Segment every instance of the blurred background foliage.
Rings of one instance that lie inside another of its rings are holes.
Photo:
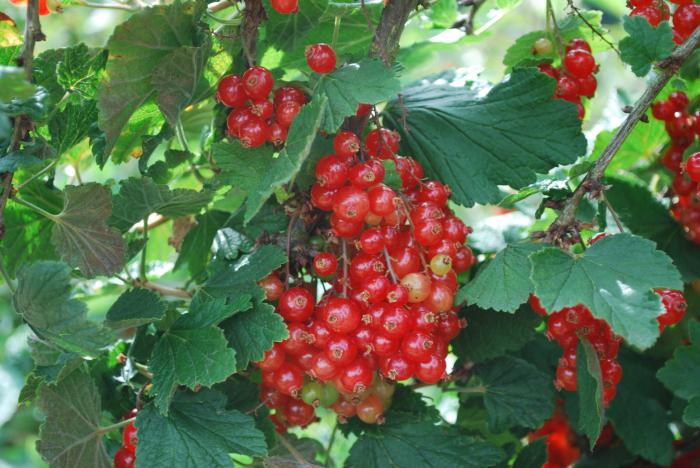
[[[457,11],[456,0],[436,0],[432,10],[412,15],[402,38],[399,60],[402,66],[402,82],[408,84],[439,72],[454,72],[465,81],[479,79],[494,82],[501,81],[508,70],[502,61],[506,51],[522,34],[545,28],[544,0],[485,0],[474,17],[473,34],[465,35],[464,30],[451,28],[456,14],[467,13],[467,7]],[[35,406],[17,408],[17,398],[32,364],[26,341],[27,330],[13,311],[8,287],[0,283],[0,468],[45,467],[34,448],[41,416]],[[584,127],[592,150],[597,134],[616,128],[624,117],[622,108],[634,101],[644,88],[644,80],[636,77],[617,57],[613,51],[607,50],[595,55],[600,67],[597,96],[589,102]],[[43,18],[43,28],[49,40],[38,44],[38,53],[83,42],[92,47],[104,46],[115,26],[129,17],[129,12],[68,5],[62,14],[53,14]],[[476,231],[471,242],[481,251],[493,251],[502,246],[505,239],[522,232],[530,222],[541,198],[535,196],[518,205],[519,210],[504,214],[499,208],[478,206],[460,210],[460,214]],[[88,147],[73,150],[72,165],[65,166],[54,182],[59,186],[72,183],[78,178],[98,181],[121,180],[138,173],[136,158],[118,167],[109,162],[102,171],[94,163]],[[627,10],[622,0],[592,0],[577,3],[578,8],[602,11],[602,24],[616,42],[623,36],[621,18]],[[157,262],[165,272],[171,269],[176,253],[166,240],[172,229],[162,229],[153,233],[148,250],[149,260]],[[102,316],[118,294],[117,289],[94,281],[91,288],[83,290],[81,299],[88,303],[92,314]],[[436,388],[429,390],[443,416],[450,422],[456,419],[457,401],[442,396]],[[23,9],[4,0],[0,0],[0,10],[23,26]],[[332,423],[311,425],[311,436],[326,442]],[[199,130],[197,118],[210,118],[204,108],[199,116],[195,111],[183,123],[195,135]],[[334,444],[334,458],[338,462],[345,458],[352,443],[340,441]],[[566,0],[553,1],[556,16],[562,20],[569,14]],[[276,57],[268,53],[262,60],[265,65],[274,66]],[[176,185],[187,187],[191,175],[177,179]]]

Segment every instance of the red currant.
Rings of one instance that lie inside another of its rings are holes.
[[[303,288],[299,287],[294,287],[285,292],[280,299],[278,309],[280,314],[289,322],[303,322],[308,320],[312,316],[314,305],[314,299],[310,292]]]
[[[338,264],[337,258],[333,254],[325,252],[326,253],[320,253],[315,256],[313,260],[313,268],[317,275],[324,277],[334,274],[337,270]]]
[[[336,63],[336,53],[330,45],[323,43],[319,43],[313,45],[307,46],[305,50],[305,55],[308,66],[315,72],[321,74],[329,73],[335,69]]]
[[[590,75],[594,72],[596,65],[595,60],[591,54],[591,53],[585,50],[575,49],[566,53],[562,63],[570,74],[578,78],[583,78]]]
[[[689,157],[685,164],[685,171],[691,180],[697,183],[700,183],[700,152],[696,152]]]
[[[216,95],[219,101],[229,107],[235,108],[243,106],[248,99],[241,77],[237,75],[228,75],[221,78],[219,82]]]
[[[116,452],[114,460],[114,464],[115,468],[133,468],[135,463],[135,454],[124,446]]]
[[[275,11],[281,14],[290,14],[296,12],[298,9],[298,0],[270,0],[270,4]]]
[[[265,67],[255,66],[250,68],[244,73],[242,78],[244,87],[246,92],[251,99],[266,99],[273,88],[274,80],[271,73]]]

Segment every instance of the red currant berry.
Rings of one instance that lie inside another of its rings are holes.
[[[321,74],[329,73],[335,69],[336,63],[336,53],[330,45],[322,43],[311,45],[306,47],[305,51],[305,55],[308,66],[315,72]]]
[[[566,48],[566,52],[573,50],[583,50],[591,53],[592,51],[590,46],[586,40],[581,38],[573,38],[569,43]]]
[[[279,343],[275,343],[271,349],[265,352],[262,360],[256,363],[259,368],[265,371],[269,371],[273,372],[279,369],[285,361],[286,357],[284,350]]]
[[[461,273],[468,270],[472,266],[474,262],[474,257],[472,252],[470,248],[466,246],[463,246],[458,249],[454,259],[453,260],[453,268],[457,273]]]
[[[137,433],[138,431],[133,422],[130,422],[124,429],[122,435],[123,442],[123,446],[132,452],[136,453],[135,452],[138,441]]]
[[[360,145],[361,143],[359,138],[355,133],[348,131],[342,131],[337,133],[333,141],[334,152],[341,157],[354,157],[360,149]]]
[[[272,122],[268,128],[268,141],[275,146],[279,146],[285,143],[287,136],[287,130],[276,122]]]
[[[257,119],[258,117],[253,114],[249,108],[240,108],[232,111],[228,114],[227,121],[227,129],[229,134],[235,137],[239,137],[239,133],[241,126],[247,122],[252,119]]]
[[[262,279],[258,284],[263,290],[265,294],[265,299],[268,301],[275,301],[279,299],[282,295],[284,291],[284,286],[282,282],[277,275],[271,274]]]
[[[317,183],[312,185],[311,190],[311,202],[315,207],[324,211],[332,211],[333,201],[338,189],[321,187],[323,186]]]
[[[443,207],[446,205],[449,195],[449,191],[446,186],[436,181],[429,181],[421,185],[417,195],[418,200],[422,202],[434,202],[438,207]]]
[[[675,108],[674,104],[667,100],[656,101],[652,106],[652,114],[656,119],[660,120],[665,121],[669,120],[673,118],[675,112]]]
[[[366,189],[381,182],[384,178],[385,172],[384,166],[374,160],[368,162],[355,165],[350,169],[349,178],[352,185]]]
[[[679,91],[675,91],[669,94],[668,103],[672,105],[674,112],[685,112],[687,107],[689,103],[689,99],[685,92]]]
[[[400,306],[388,305],[381,319],[382,323],[382,333],[383,333],[390,337],[402,337],[413,327],[414,319],[407,309]]]
[[[691,34],[700,24],[700,5],[696,4],[687,4],[683,5],[680,5],[673,14],[673,25],[676,30],[678,30],[681,35],[686,36]]]
[[[372,345],[373,351],[377,356],[383,357],[387,357],[393,355],[397,352],[399,348],[401,343],[399,338],[390,336],[382,333],[378,333],[373,336],[373,341]]]
[[[369,155],[373,157],[378,157],[381,159],[390,159],[398,150],[400,138],[398,133],[384,128],[370,130],[365,139],[365,146]]]
[[[330,359],[323,353],[319,353],[314,356],[310,372],[312,376],[322,381],[328,381],[334,379],[338,374],[339,370],[336,363]]]
[[[696,183],[700,183],[700,152],[696,152],[689,157],[685,164],[685,171],[690,179]]]
[[[591,54],[591,53],[585,50],[575,49],[566,53],[562,63],[570,74],[578,78],[583,78],[590,75],[594,72],[596,65],[595,60]]]
[[[229,107],[235,108],[243,106],[248,98],[241,77],[237,75],[228,75],[223,77],[219,82],[216,95],[219,101]]]
[[[428,296],[425,300],[425,305],[437,314],[448,311],[452,308],[454,300],[454,293],[452,289],[446,285],[442,284],[434,284],[431,288]]]
[[[351,389],[352,393],[362,393],[368,389],[372,382],[373,376],[373,372],[372,368],[367,360],[362,358],[357,360],[340,370],[340,378],[345,388]]]
[[[416,367],[415,376],[416,378],[425,383],[430,385],[438,383],[442,379],[445,374],[446,364],[444,357],[432,353],[426,361],[418,363]]]
[[[313,260],[313,268],[317,275],[323,277],[331,275],[335,273],[339,264],[335,255],[325,252],[316,255]]]
[[[594,75],[589,75],[589,76],[582,78],[577,79],[578,85],[578,91],[581,96],[591,98],[594,96],[597,89],[597,81]]]
[[[397,277],[402,278],[408,274],[420,271],[421,267],[421,258],[419,252],[414,248],[409,247],[391,251],[391,266]]]
[[[273,100],[275,108],[281,105],[281,103],[288,101],[292,101],[296,102],[301,106],[306,103],[306,96],[302,90],[293,86],[282,86],[275,91]]]
[[[274,80],[271,73],[265,67],[255,66],[250,68],[244,73],[242,78],[245,90],[249,97],[254,100],[262,99],[266,99],[273,88]]]
[[[371,212],[381,216],[385,216],[394,212],[397,208],[396,202],[397,196],[393,189],[383,185],[380,185],[369,190],[368,194]]]
[[[290,100],[281,103],[276,109],[275,116],[276,120],[281,126],[285,128],[289,128],[302,107],[295,101]]]
[[[298,0],[270,0],[270,4],[275,11],[281,14],[290,14],[296,12],[298,9]]]
[[[572,101],[579,97],[579,84],[577,80],[573,77],[565,75],[558,78],[556,88],[555,95],[560,98],[565,100]]]
[[[115,468],[133,468],[135,464],[135,454],[124,446],[116,452],[114,460],[114,464]]]
[[[361,321],[362,315],[361,310],[356,301],[347,298],[331,297],[323,308],[322,317],[327,327],[332,331],[338,333],[350,333],[358,327]]]
[[[422,302],[427,299],[430,294],[431,288],[431,281],[429,277],[422,273],[410,273],[401,278],[401,285],[407,289],[408,293],[408,303],[417,303]]]
[[[403,355],[399,354],[388,358],[382,370],[384,376],[391,380],[399,381],[403,381],[411,378],[414,374],[416,367],[414,363]]]
[[[348,181],[348,168],[337,155],[328,155],[321,158],[317,163],[315,169],[316,177],[320,186],[329,189],[339,189]]]
[[[297,426],[304,427],[314,421],[315,417],[314,407],[299,400],[290,400],[284,410],[284,415],[287,422],[290,426]]]
[[[428,361],[433,353],[434,352],[436,343],[434,337],[424,332],[418,331],[412,331],[405,336],[402,341],[401,348],[402,353],[408,358],[418,363]]]
[[[409,299],[409,294],[408,290],[404,285],[400,284],[391,284],[387,290],[386,297],[387,303],[392,304],[396,306],[402,306],[408,303]]]
[[[556,371],[555,385],[559,388],[569,391],[575,391],[577,387],[576,374],[576,368],[563,365],[561,362]]]
[[[238,135],[240,139],[242,146],[246,148],[252,148],[259,147],[267,141],[269,134],[267,125],[260,117],[251,117],[239,127]]]
[[[646,19],[648,23],[654,27],[659,25],[662,20],[662,15],[656,7],[652,6],[645,6],[643,7],[637,7],[632,10],[629,15],[630,17],[635,16],[640,16]]]
[[[345,238],[350,238],[355,237],[361,233],[363,226],[363,222],[351,222],[338,217],[335,213],[331,215],[330,221],[331,229],[333,233],[336,237]]]
[[[252,113],[265,120],[272,116],[274,112],[274,107],[272,102],[266,99],[262,99],[260,100],[256,100],[252,102],[250,108]]]
[[[340,188],[335,197],[333,207],[333,211],[339,218],[352,223],[358,223],[363,221],[370,209],[370,199],[365,191],[353,185]]]
[[[357,405],[356,412],[357,417],[366,424],[381,424],[383,420],[384,405],[381,399],[375,395],[369,395]]]
[[[339,367],[347,365],[354,361],[358,353],[358,347],[356,341],[348,335],[337,334],[330,337],[325,348],[325,354],[332,363]]]
[[[360,249],[367,254],[373,255],[381,253],[385,247],[384,238],[381,228],[374,228],[370,228],[365,230],[360,237],[359,244]]]
[[[280,299],[278,310],[285,320],[289,322],[305,322],[310,318],[313,312],[314,304],[314,299],[310,292],[303,288],[299,287],[294,287],[285,292]]]
[[[275,388],[282,394],[296,398],[299,394],[304,382],[304,375],[302,369],[293,363],[286,362],[274,373],[275,379]]]

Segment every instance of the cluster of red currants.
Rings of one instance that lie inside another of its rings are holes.
[[[368,132],[363,145],[358,135],[345,131],[336,134],[333,143],[335,153],[321,158],[315,167],[317,180],[311,190],[311,204],[318,209],[331,212],[329,223],[334,249],[317,253],[312,262],[313,273],[323,282],[332,284],[316,305],[314,284],[286,289],[276,274],[270,275],[261,282],[268,301],[278,300],[277,310],[287,323],[289,338],[273,347],[258,364],[262,371],[263,388],[261,398],[275,408],[275,421],[281,425],[305,425],[314,420],[313,404],[329,406],[342,418],[356,416],[366,423],[380,423],[394,389],[393,382],[416,378],[425,384],[435,384],[445,376],[448,347],[463,325],[453,307],[458,273],[467,270],[473,263],[472,251],[464,244],[471,230],[447,208],[449,189],[437,181],[423,181],[423,169],[415,160],[397,155],[399,135],[383,128]],[[401,180],[401,188],[393,189],[383,183],[387,168],[393,165]]]
[[[580,457],[580,450],[577,445],[577,437],[562,409],[563,405],[563,401],[558,401],[557,407],[551,418],[546,421],[541,428],[528,434],[528,440],[531,442],[546,436],[547,456],[547,462],[541,468],[566,468],[574,464]]]
[[[597,81],[594,75],[598,68],[591,51],[590,45],[584,39],[576,38],[570,41],[566,48],[566,52],[562,60],[562,68],[556,68],[549,64],[543,64],[539,66],[540,71],[552,77],[557,80],[555,96],[573,103],[577,105],[579,118],[584,119],[585,111],[581,98],[593,98],[597,89]]]
[[[662,162],[674,175],[672,183],[672,191],[675,196],[671,211],[674,217],[684,226],[687,237],[692,241],[700,245],[700,153],[694,153],[684,162],[684,152],[695,142],[696,136],[700,136],[700,114],[693,115],[688,111],[689,101],[688,96],[683,92],[678,91],[670,93],[668,99],[655,102],[652,106],[652,114],[656,119],[664,121],[666,130],[672,141],[662,158]]]
[[[668,0],[678,6],[673,13],[673,41],[681,45],[700,24],[700,5],[693,3],[693,0]],[[640,16],[646,19],[652,26],[656,27],[663,21],[668,21],[671,17],[671,11],[669,5],[663,0],[628,0],[628,4],[632,10],[628,16]]]
[[[281,146],[286,141],[288,129],[301,108],[306,103],[307,97],[301,89],[288,85],[277,88],[274,92],[272,102],[269,98],[274,86],[274,79],[271,73],[266,68],[259,66],[253,66],[241,75],[226,75],[219,82],[216,97],[219,102],[232,109],[228,115],[227,122],[228,135],[239,139],[244,147],[251,148],[263,145],[266,141],[276,146]]]
[[[136,446],[138,442],[137,434],[137,430],[132,420],[128,425],[126,425],[122,433],[122,446],[116,453],[114,459],[114,464],[115,468],[133,468],[135,464],[135,458]],[[135,417],[137,413],[138,409],[132,409],[123,419],[130,419]]]
[[[575,392],[577,388],[576,364],[578,340],[585,338],[597,352],[603,381],[603,400],[606,405],[615,397],[617,385],[622,378],[622,369],[616,359],[622,338],[614,334],[609,326],[604,320],[594,318],[589,309],[582,305],[577,305],[549,314],[547,322],[547,337],[558,342],[564,351],[558,363],[555,381],[556,388]],[[687,305],[681,291],[667,289],[654,290],[661,298],[665,311],[657,317],[660,333],[667,326],[677,323],[683,318]],[[547,313],[536,296],[531,295],[529,302],[533,310],[540,315],[547,317]]]
[[[603,400],[606,405],[613,399],[616,393],[616,388],[622,376],[622,369],[616,358],[622,339],[613,333],[609,325],[603,320],[594,318],[589,309],[582,305],[567,307],[549,315],[547,322],[547,338],[557,341],[564,351],[558,363],[555,380],[555,387],[569,391],[577,391],[577,376],[576,365],[578,340],[585,338],[594,348],[598,355],[603,381]],[[530,303],[534,311],[543,316],[547,314],[535,296],[531,296]]]

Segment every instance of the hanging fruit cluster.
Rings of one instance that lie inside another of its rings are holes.
[[[133,468],[135,464],[135,458],[136,446],[138,442],[137,431],[133,421],[123,428],[122,437],[122,446],[116,453],[114,459],[114,464],[115,468]],[[135,417],[137,413],[137,409],[133,409],[126,415],[124,419],[130,419]]]
[[[556,68],[549,64],[543,64],[539,66],[540,71],[554,78],[557,82],[555,96],[573,103],[577,106],[579,118],[584,119],[585,111],[581,98],[593,98],[597,89],[597,81],[594,75],[597,71],[598,67],[592,54],[590,45],[583,39],[577,38],[571,40],[566,48],[566,52],[563,58],[561,67]],[[544,46],[535,42],[535,51]]]
[[[677,5],[673,15],[673,39],[677,44],[681,44],[700,24],[700,5],[693,3],[693,0],[668,0],[672,3]],[[663,0],[628,0],[628,6],[633,9],[628,16],[640,16],[646,19],[652,26],[656,27],[663,21],[668,21],[671,17],[671,11],[669,5]]]
[[[60,1],[56,0],[39,0],[39,15],[44,16],[49,14],[53,12],[60,12],[62,8]],[[27,2],[27,0],[10,0],[10,3],[17,5],[25,5]]]
[[[564,350],[557,366],[555,384],[557,388],[575,392],[577,388],[577,372],[576,368],[578,339],[586,339],[597,352],[603,382],[603,400],[606,405],[615,397],[617,386],[622,377],[622,369],[616,359],[622,339],[614,334],[609,326],[604,320],[594,318],[589,309],[582,305],[577,305],[549,314],[547,321],[547,337],[551,340],[555,340]],[[660,332],[667,326],[677,323],[683,318],[687,305],[682,292],[669,289],[654,290],[661,298],[665,311],[657,317]],[[529,302],[534,312],[546,317],[547,313],[536,296],[532,295]]]
[[[311,204],[323,212],[331,212],[326,221],[330,229],[331,246],[313,257],[312,270],[320,282],[332,285],[316,304],[314,283],[284,289],[284,284],[277,275],[271,275],[261,282],[268,300],[278,300],[277,310],[287,323],[289,338],[273,347],[258,364],[262,371],[261,399],[276,411],[273,417],[279,428],[308,424],[314,420],[314,406],[321,405],[332,408],[342,420],[355,416],[367,423],[381,423],[394,390],[394,382],[415,378],[425,384],[435,384],[445,376],[448,346],[463,325],[453,307],[458,273],[465,271],[473,264],[473,252],[465,245],[470,229],[448,208],[449,188],[436,181],[423,181],[423,169],[416,160],[398,155],[399,134],[382,128],[369,131],[363,143],[355,133],[340,131],[333,140],[334,153],[321,158],[315,166],[316,182],[311,189]],[[383,183],[389,170],[395,176],[395,189]]]
[[[306,102],[306,96],[301,89],[291,86],[283,86],[276,89],[273,94],[273,100],[269,99],[275,83],[272,75],[266,68],[259,66],[253,66],[244,72],[242,76],[236,75],[226,75],[219,81],[216,97],[219,102],[232,109],[229,113],[227,119],[227,128],[229,136],[239,139],[243,146],[249,148],[259,147],[266,142],[278,147],[285,143],[288,130],[299,111]]]
[[[672,214],[684,227],[687,237],[692,241],[700,244],[700,153],[693,154],[684,162],[684,152],[695,142],[696,136],[700,135],[700,114],[693,115],[688,111],[689,101],[688,97],[684,92],[677,91],[670,94],[668,99],[655,102],[652,106],[652,114],[654,118],[665,122],[665,128],[672,142],[661,159],[664,166],[672,172],[674,176],[672,183]]]
[[[541,428],[528,434],[528,440],[532,442],[543,437],[546,437],[547,455],[547,462],[541,468],[565,468],[574,464],[580,457],[580,450],[577,445],[577,436],[563,411],[563,401],[558,401],[555,411],[551,418],[546,421]]]

